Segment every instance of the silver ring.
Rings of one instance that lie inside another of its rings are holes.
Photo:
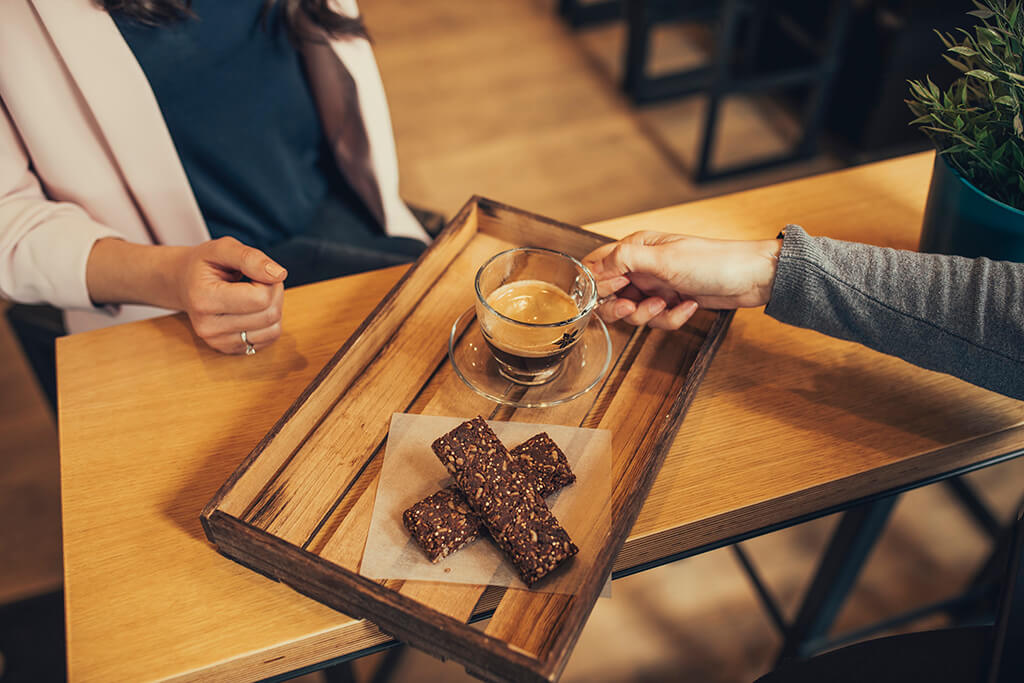
[[[245,346],[245,355],[253,355],[257,352],[253,344],[249,342],[246,331],[242,331],[240,336],[242,341]]]

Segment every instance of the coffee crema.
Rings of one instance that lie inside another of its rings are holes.
[[[520,322],[532,324],[549,324],[563,322],[578,316],[580,312],[572,297],[555,284],[539,280],[522,280],[508,283],[494,290],[486,299],[486,303],[494,310],[504,316]]]
[[[485,299],[490,307],[504,316],[523,324],[493,319],[483,335],[494,356],[515,371],[523,373],[536,373],[555,367],[570,351],[578,331],[572,328],[560,327],[533,327],[529,325],[546,325],[563,322],[577,317],[580,312],[573,298],[555,284],[538,280],[524,280],[504,284]]]

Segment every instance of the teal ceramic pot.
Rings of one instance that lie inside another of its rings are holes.
[[[944,156],[937,154],[926,206],[919,251],[975,257],[984,256],[992,259],[1024,262],[1024,212],[991,198],[966,180],[948,164]]]

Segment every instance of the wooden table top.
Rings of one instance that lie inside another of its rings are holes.
[[[253,357],[219,355],[197,342],[183,316],[171,316],[63,338],[57,346],[68,668],[71,680],[252,680],[291,671],[387,640],[373,625],[339,614],[219,555],[204,537],[198,517],[202,507],[404,270],[399,267],[316,284],[286,292],[285,333],[278,343]],[[625,569],[934,476],[1024,447],[1024,404],[848,343],[780,324],[757,310],[740,311],[696,398],[615,567]],[[933,155],[921,154],[604,222],[587,227],[617,238],[642,228],[738,239],[771,237],[786,223],[799,223],[811,233],[901,248],[916,246]]]

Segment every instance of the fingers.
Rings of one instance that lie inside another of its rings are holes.
[[[696,301],[692,300],[687,300],[675,306],[664,310],[647,323],[649,327],[657,329],[668,330],[675,330],[681,328],[697,311],[699,307]]]
[[[288,273],[259,250],[244,245],[233,238],[222,238],[198,245],[192,249],[179,274],[182,308],[188,313],[195,333],[211,347],[225,353],[245,353],[246,345],[241,339],[241,332],[245,329],[249,342],[258,347],[273,343],[280,335],[283,310],[283,281]]]
[[[237,315],[258,313],[267,309],[273,305],[276,298],[283,289],[283,284],[269,285],[252,282],[226,282],[218,278],[207,278],[194,284],[190,288],[186,308],[192,314],[205,315]]]
[[[287,275],[287,271],[261,251],[243,244],[234,238],[226,237],[213,241],[215,259],[219,261],[218,265],[240,272],[253,281],[265,284],[273,284],[283,282]]]
[[[597,309],[597,314],[606,322],[611,323],[621,320],[636,326],[646,325],[652,328],[672,331],[683,327],[697,311],[699,307],[696,301],[689,299],[671,307],[667,306],[664,300],[658,297],[650,297],[638,302],[625,298],[616,298],[607,302]]]
[[[269,327],[281,320],[283,312],[283,286],[279,284],[272,287],[258,285],[270,291],[270,297],[265,306],[253,312],[229,314],[224,313],[201,315],[195,315],[192,320],[195,333],[205,339],[228,334],[237,334],[244,330],[256,330]],[[263,303],[264,296],[262,294],[252,303],[254,307]],[[240,310],[237,306],[230,310]]]
[[[607,322],[614,322],[634,314],[641,302],[651,297],[630,283],[618,290],[614,298],[602,305],[598,310],[600,316]]]
[[[628,323],[637,326],[644,325],[664,311],[666,307],[665,301],[658,297],[650,297],[638,302],[625,298],[620,298],[607,302],[599,308],[598,313],[605,322],[614,322],[618,320],[623,320]]]
[[[614,276],[609,279],[599,280],[597,283],[597,293],[599,297],[606,297],[611,295],[626,287],[630,284],[629,278],[625,276]]]
[[[598,279],[603,280],[636,272],[659,273],[659,264],[654,248],[647,243],[654,238],[654,233],[641,232],[633,234],[618,242],[605,245],[595,250],[584,259],[584,263],[594,272]]]
[[[604,260],[617,243],[613,242],[602,245],[593,251],[582,259],[582,263],[592,271],[597,281],[610,276],[603,271],[602,264]]]
[[[597,310],[599,317],[606,322],[611,323],[615,322],[636,311],[636,302],[623,298],[615,298],[601,305]]]
[[[197,246],[197,257],[185,273],[186,291],[184,298],[184,306],[188,311],[206,315],[258,313],[268,308],[281,287],[287,272],[259,250],[249,247],[230,237],[225,237]],[[251,280],[242,282],[243,276]]]
[[[622,319],[631,325],[638,326],[646,325],[651,320],[665,310],[666,304],[660,297],[652,297],[645,300],[636,305],[635,310],[631,313]]]
[[[254,285],[269,293],[269,299],[265,301],[260,297],[260,303],[266,303],[265,307],[254,312],[237,314],[208,314],[192,311],[190,317],[195,333],[213,348],[223,353],[234,354],[246,352],[246,347],[241,338],[241,331],[246,331],[248,341],[258,349],[274,342],[281,335],[283,311],[283,285],[279,283],[271,286],[254,283],[239,283],[225,286],[229,288],[237,288],[249,285]]]
[[[228,354],[244,354],[247,348],[241,339],[241,331],[221,335],[211,338],[205,339],[206,343],[217,351]],[[270,345],[281,336],[282,328],[280,320],[272,325],[261,329],[253,330],[246,330],[246,337],[248,341],[258,351]]]

